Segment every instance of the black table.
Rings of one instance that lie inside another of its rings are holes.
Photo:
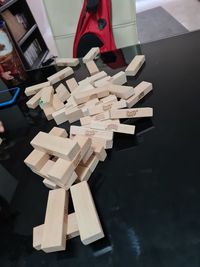
[[[48,131],[55,125],[54,121],[48,123],[40,111],[28,111],[25,106],[26,98],[22,95],[17,107],[18,117],[7,109],[0,112],[4,117],[8,114],[6,123],[10,122],[7,138],[11,140],[1,159],[0,178],[1,183],[0,188],[1,217],[0,226],[0,266],[38,267],[43,266],[82,266],[100,266],[183,267],[200,267],[200,188],[199,154],[200,146],[200,109],[199,105],[200,93],[200,31],[147,44],[141,46],[142,51],[146,56],[146,64],[136,78],[129,79],[129,84],[135,85],[144,80],[153,83],[154,87],[153,93],[140,102],[138,106],[154,107],[154,119],[136,120],[137,133],[135,137],[124,135],[116,135],[113,150],[109,152],[107,160],[99,165],[89,182],[105,233],[106,238],[88,246],[84,246],[78,237],[67,242],[67,250],[63,252],[48,254],[32,249],[32,228],[44,222],[48,191],[42,183],[42,179],[34,174],[22,162],[32,149],[29,143],[39,130]],[[52,67],[39,72],[30,75],[32,79],[42,80],[55,71]],[[131,58],[136,48],[128,48],[123,50],[125,56]],[[100,59],[99,65],[110,73],[118,72],[104,65]],[[80,79],[85,77],[86,72],[78,70],[76,78]],[[12,121],[15,126],[12,132]],[[61,126],[68,128],[67,123]],[[20,121],[16,126],[15,120]]]

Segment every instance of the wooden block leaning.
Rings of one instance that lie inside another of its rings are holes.
[[[128,66],[125,71],[126,75],[129,76],[135,76],[138,72],[140,68],[141,68],[145,61],[145,56],[143,55],[136,55],[129,65]]]
[[[48,82],[49,80],[52,85],[66,78],[74,73],[73,69],[70,67],[68,67],[58,72],[47,78]]]
[[[91,76],[92,75],[93,75],[99,72],[99,70],[96,64],[93,60],[86,62],[86,66]]]
[[[90,50],[83,58],[83,63],[85,63],[89,61],[93,60],[97,57],[100,52],[100,49],[97,47],[95,47],[91,49]]]

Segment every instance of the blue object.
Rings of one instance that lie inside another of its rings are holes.
[[[6,90],[0,91],[0,95],[2,93],[4,93],[12,91],[16,91],[11,100],[5,101],[1,103],[0,102],[0,107],[4,107],[12,104],[15,103],[16,99],[18,96],[20,92],[20,88],[19,87],[15,87],[15,88],[8,89]]]

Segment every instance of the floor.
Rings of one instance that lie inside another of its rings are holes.
[[[194,31],[200,29],[200,1],[196,0],[136,0],[136,7],[137,13],[153,8],[160,6],[162,7],[168,12],[178,21],[187,29],[190,31]]]

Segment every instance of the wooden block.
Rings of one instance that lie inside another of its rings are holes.
[[[52,135],[61,137],[66,138],[68,137],[68,134],[66,130],[62,128],[57,127],[53,127],[51,131],[48,133]]]
[[[61,187],[67,191],[68,191],[70,187],[74,184],[78,177],[76,173],[74,171],[73,173],[69,180],[67,180],[66,184],[63,185],[62,183],[60,186]]]
[[[40,91],[34,95],[31,99],[28,99],[30,100],[26,102],[26,105],[29,107],[27,108],[34,109],[39,105],[40,102],[41,92],[41,91]]]
[[[134,57],[134,58],[128,66],[125,71],[126,75],[129,76],[135,76],[144,63],[145,61],[145,56],[143,55],[138,55]]]
[[[113,133],[108,131],[103,131],[91,129],[86,127],[78,126],[71,126],[70,129],[70,135],[81,135],[87,137],[95,137],[100,138],[106,140],[113,140]]]
[[[76,80],[74,79],[76,78],[72,78],[68,80],[67,79],[66,83],[69,89],[69,90],[71,93],[79,86]]]
[[[43,180],[44,185],[48,188],[54,190],[58,188],[58,186],[53,182],[46,178],[46,179]]]
[[[59,110],[65,107],[65,106],[58,96],[57,94],[54,94],[53,98],[52,105],[55,111]]]
[[[99,161],[103,161],[101,162],[105,161],[105,160],[107,156],[107,155],[106,151],[102,145],[97,142],[95,143],[96,142],[92,142],[92,147],[94,151],[95,154],[99,160]]]
[[[68,110],[67,108],[65,112],[65,113],[67,117],[67,119],[68,119],[70,123],[72,123],[76,121],[77,121],[85,115],[83,114],[82,110],[77,107],[75,107],[73,108]]]
[[[56,58],[55,61],[56,65],[60,67],[68,67],[66,66],[71,67],[76,67],[79,63],[79,59],[75,58]]]
[[[43,83],[37,84],[26,88],[25,90],[25,94],[28,96],[30,96],[34,95],[40,91],[42,89],[46,87],[50,86],[50,82],[45,82]]]
[[[63,80],[64,79],[68,77],[74,73],[73,69],[70,67],[68,67],[62,70],[47,78],[48,82],[49,80],[51,84],[52,85],[58,82]]]
[[[82,86],[90,84],[90,83],[93,84],[95,83],[95,81],[105,78],[107,76],[108,76],[106,72],[104,71],[100,71],[102,72],[99,72],[96,74],[86,78],[86,79],[83,80],[78,83],[81,87]]]
[[[38,173],[38,175],[39,175],[45,179],[47,178],[48,180],[48,173],[51,168],[55,165],[55,162],[51,160],[48,160]]]
[[[104,103],[100,105],[97,105],[88,109],[89,111],[89,115],[93,115],[105,112],[106,111],[108,111],[112,109],[119,109],[127,107],[127,104],[125,100],[119,100],[121,101],[110,102]]]
[[[111,79],[111,77],[109,76],[107,76],[94,82],[94,86],[97,87],[101,87],[107,85]]]
[[[79,165],[76,169],[75,171],[78,177],[78,180],[79,182],[88,181],[92,174],[91,170],[87,167]]]
[[[118,98],[127,99],[133,95],[134,93],[134,88],[130,86],[124,86],[112,84],[109,84],[109,86],[107,86],[107,88],[111,94],[113,94],[117,96]]]
[[[40,171],[41,169],[46,163],[49,159],[49,155],[47,153],[34,149],[28,156],[24,161],[25,164],[32,169],[37,170],[35,171]]]
[[[47,87],[46,87],[42,89],[41,94],[40,102],[40,106],[42,109],[46,107],[52,106],[53,96],[54,92],[54,88],[51,86]]]
[[[153,115],[153,109],[151,108],[136,108],[138,109],[133,109],[117,110],[111,110],[110,113],[112,119],[133,118],[137,118],[148,117],[152,117]]]
[[[63,189],[58,189],[50,191],[49,192],[45,220],[43,231],[43,235],[41,245],[41,249],[47,253],[52,252],[65,250],[66,246],[66,238],[67,224],[67,220],[65,214],[67,213],[68,207],[68,200],[69,194]]]
[[[116,96],[114,95],[109,95],[109,96],[102,98],[101,99],[98,104],[101,105],[99,104],[104,104],[110,102],[117,102],[118,100]]]
[[[126,100],[128,108],[131,108],[132,107],[137,103],[151,91],[152,91],[153,88],[152,83],[144,82],[144,81],[139,84],[139,85],[134,88],[134,95],[129,98]]]
[[[99,47],[95,47],[91,49],[90,50],[83,58],[83,63],[86,63],[90,61],[95,59],[98,55],[100,52],[100,51]]]
[[[74,96],[75,100],[77,104],[81,104],[86,102],[92,99],[97,98],[101,98],[109,95],[109,92],[107,88],[103,87],[99,88],[96,88],[88,91],[84,91],[79,93],[75,95]]]
[[[99,161],[98,157],[94,154],[93,154],[86,163],[81,162],[80,165],[85,166],[83,167],[88,167],[92,173],[93,173],[97,166],[99,162]]]
[[[81,118],[80,117],[80,122],[82,126],[88,125],[93,121],[101,121],[110,119],[110,115],[109,111],[105,111],[107,112],[103,112],[93,116],[88,116]]]
[[[41,250],[41,246],[43,234],[44,225],[40,225],[38,226],[33,228],[33,247],[37,250]]]
[[[86,66],[90,74],[90,75],[94,75],[99,72],[99,70],[96,64],[93,60],[86,62]]]
[[[59,125],[67,121],[68,119],[65,113],[66,109],[64,108],[62,109],[57,111],[53,113],[52,114],[53,118],[55,121],[57,125]]]
[[[70,188],[72,199],[76,215],[81,240],[84,245],[87,245],[100,239],[104,237],[104,235],[98,215],[95,206],[89,187],[86,181],[81,182],[75,185]]]
[[[130,134],[134,135],[135,131],[135,126],[131,125],[127,125],[123,124],[115,123],[112,122],[108,124],[104,124],[104,122],[92,122],[90,125],[91,128],[93,129],[97,129],[101,130],[117,132],[119,133]]]
[[[48,107],[43,107],[43,111],[48,121],[52,120],[53,118],[52,114],[56,111],[55,110],[52,106],[46,106]]]
[[[87,163],[87,162],[94,152],[91,146],[88,151],[86,153],[82,159],[80,163],[80,165],[83,165]]]
[[[60,84],[56,89],[56,91],[57,95],[60,100],[60,101],[64,102],[68,100],[70,97],[71,96],[69,92],[63,84]]]
[[[81,136],[72,136],[72,141],[73,139],[76,143],[77,141],[81,149],[81,158],[83,158],[85,154],[86,154],[90,147],[91,147],[92,143],[91,139],[87,138],[89,137]]]
[[[43,132],[39,132],[31,142],[31,145],[35,148],[41,151],[46,152],[57,157],[58,157],[69,160],[73,160],[73,159],[79,151],[80,149],[79,145],[75,141],[65,138],[54,136],[51,135]]]
[[[117,85],[122,85],[126,83],[127,81],[126,73],[122,71],[118,73],[111,78],[110,82]]]

